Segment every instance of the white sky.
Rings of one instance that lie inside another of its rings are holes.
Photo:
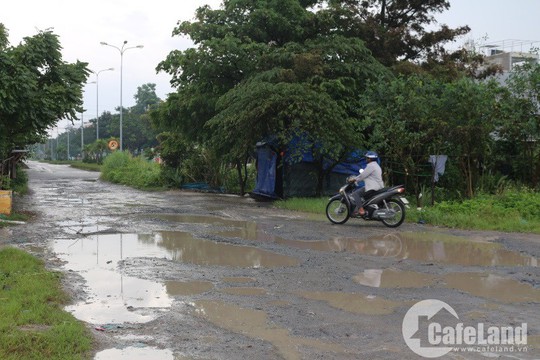
[[[118,50],[107,46],[99,45],[101,41],[120,47],[125,39],[129,46],[144,45],[144,49],[130,49],[125,52],[123,58],[123,106],[127,108],[135,104],[134,96],[139,86],[148,83],[155,83],[158,96],[163,99],[175,89],[170,88],[168,74],[156,74],[155,68],[160,61],[164,60],[170,51],[177,49],[183,50],[191,46],[190,39],[170,36],[178,20],[192,20],[197,7],[207,4],[216,9],[222,0],[178,0],[174,1],[156,0],[152,1],[130,0],[95,0],[91,2],[76,0],[23,0],[13,1],[5,0],[1,6],[0,21],[8,29],[10,45],[17,45],[23,37],[35,35],[37,31],[52,27],[55,34],[59,35],[63,50],[63,59],[68,62],[81,61],[88,62],[91,70],[97,71],[113,67],[114,71],[101,72],[99,76],[99,112],[108,111],[115,113],[114,109],[120,105],[120,55]],[[538,20],[540,12],[540,0],[450,0],[451,10],[436,16],[440,23],[445,23],[452,27],[468,24],[472,29],[470,34],[457,42],[456,47],[468,39],[484,42],[493,42],[511,39],[536,41],[540,39]],[[88,84],[85,88],[84,105],[85,111],[84,120],[96,118],[96,84]],[[88,81],[96,81],[95,75],[91,75]],[[488,40],[479,40],[486,36]]]

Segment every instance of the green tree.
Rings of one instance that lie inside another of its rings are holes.
[[[108,141],[104,139],[99,139],[87,145],[85,145],[86,161],[94,162],[98,164],[102,164],[103,160],[103,155],[109,153],[108,145]]]
[[[406,183],[418,197],[423,186],[431,179],[431,171],[426,167],[429,155],[448,152],[449,140],[446,136],[449,124],[440,109],[441,105],[440,99],[444,91],[444,84],[439,81],[428,76],[399,76],[389,82],[382,80],[373,83],[362,96],[363,108],[369,130],[370,148],[376,149],[382,154],[387,175],[391,179],[404,179]]]
[[[134,96],[136,103],[132,108],[131,106],[131,112],[141,115],[147,112],[152,108],[159,104],[160,100],[156,93],[156,84],[152,83],[148,83],[142,85],[137,88],[137,92]]]
[[[329,0],[327,6],[320,12],[321,26],[323,33],[338,33],[353,38],[359,38],[365,41],[367,46],[372,52],[374,57],[387,67],[394,67],[401,63],[419,63],[428,59],[440,56],[446,52],[443,46],[457,37],[465,34],[470,31],[469,27],[463,26],[453,29],[443,24],[439,28],[435,28],[436,21],[433,15],[449,9],[451,3],[447,0],[432,0],[428,1],[408,0]]]
[[[417,195],[420,190],[422,166],[426,164],[430,155],[444,154],[449,155],[460,171],[460,191],[471,198],[474,194],[479,177],[489,164],[495,139],[493,135],[501,116],[499,111],[501,88],[496,82],[478,82],[468,78],[464,78],[451,82],[425,77],[411,76],[413,77],[400,77],[390,82],[376,82],[364,96],[367,119],[372,125],[373,132],[370,138],[374,148],[381,149],[386,156],[397,163],[392,165],[399,171],[409,175]]]
[[[367,81],[387,71],[372,57],[361,40],[337,35],[319,36],[315,12],[308,8],[316,2],[300,2],[296,0],[255,2],[244,0],[224,1],[221,10],[211,10],[208,6],[197,10],[197,21],[181,23],[175,33],[190,36],[198,47],[182,51],[172,52],[159,68],[170,73],[178,89],[154,115],[156,125],[165,130],[183,133],[187,137],[202,142],[209,141],[222,154],[224,159],[237,165],[239,176],[244,170],[248,155],[254,148],[255,143],[270,135],[278,137],[282,150],[294,136],[306,136],[315,147],[322,168],[323,157],[338,159],[351,148],[362,144],[362,137],[358,127],[353,126],[353,120],[358,114],[357,96],[363,89]],[[324,175],[319,171],[320,185]],[[296,158],[303,149],[296,149]]]
[[[82,99],[82,89],[89,74],[86,63],[78,62],[71,64],[62,61],[61,52],[61,47],[58,37],[49,30],[42,31],[31,37],[25,37],[19,45],[14,47],[9,46],[6,29],[1,25],[0,33],[0,159],[5,159],[13,148],[22,148],[28,144],[39,143],[46,138],[47,131],[61,119],[76,120],[76,114],[81,111]]]
[[[503,100],[498,108],[501,114],[497,130],[498,140],[498,156],[501,166],[510,170],[503,171],[514,179],[535,187],[539,184],[540,176],[540,146],[539,141],[540,133],[540,64],[528,63],[514,69],[507,81],[508,92],[504,94]]]

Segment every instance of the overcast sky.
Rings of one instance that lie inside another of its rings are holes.
[[[123,58],[123,107],[129,107],[135,104],[134,96],[139,86],[148,83],[155,83],[158,96],[163,99],[173,90],[169,84],[170,77],[165,73],[156,74],[155,67],[173,50],[191,47],[190,39],[170,36],[178,20],[192,20],[197,7],[207,4],[214,8],[218,7],[222,0],[178,0],[174,1],[108,0],[81,1],[73,0],[19,0],[15,1],[4,1],[0,14],[0,21],[8,29],[10,45],[17,45],[23,37],[35,35],[37,31],[52,28],[54,33],[59,35],[63,50],[63,61],[72,62],[78,60],[87,62],[91,70],[97,71],[113,67],[114,71],[101,72],[99,76],[99,113],[110,111],[114,113],[120,102],[120,52],[112,47],[99,45],[103,41],[120,48],[124,40],[128,41],[127,46],[144,45],[143,49],[130,49],[125,52]],[[436,17],[440,23],[445,23],[452,27],[468,24],[472,30],[470,34],[456,43],[461,46],[468,38],[479,42],[496,42],[511,39],[534,41],[540,40],[538,17],[540,13],[540,0],[450,0],[451,6],[450,10]],[[96,118],[96,84],[87,84],[85,88],[84,105],[84,120]],[[91,75],[88,82],[96,81],[95,75]]]

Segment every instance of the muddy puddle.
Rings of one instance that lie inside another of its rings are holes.
[[[151,281],[123,275],[117,270],[118,262],[123,259],[136,253],[137,236],[124,234],[121,238],[117,235],[103,235],[73,240],[55,240],[52,245],[54,251],[60,259],[66,262],[65,268],[79,273],[86,281],[85,286],[88,296],[88,300],[67,307],[66,309],[74,314],[77,318],[93,324],[132,322],[137,323],[143,323],[153,320],[156,316],[149,308],[157,309],[170,307],[173,299],[168,295],[165,285]]]
[[[152,216],[151,217],[162,220],[171,222],[175,222],[189,224],[200,224],[212,226],[229,226],[243,228],[252,228],[256,229],[257,225],[255,222],[251,222],[231,219],[222,218],[214,216],[199,215],[183,214],[151,214],[144,217]]]
[[[520,282],[510,278],[502,277],[497,275],[485,273],[454,273],[445,275],[443,279],[446,283],[446,287],[462,291],[474,296],[481,297],[486,299],[495,300],[505,303],[518,303],[529,302],[540,303],[540,289],[535,288],[525,283]]]
[[[204,239],[194,238],[190,233],[184,232],[161,232],[150,237],[148,241],[166,249],[173,260],[191,264],[213,266],[223,266],[253,268],[265,268],[289,266],[294,266],[299,264],[299,260],[292,257],[263,250],[248,246],[243,246],[224,243],[220,243]]]
[[[335,238],[328,240],[305,241],[301,240],[291,240],[269,235],[262,231],[248,232],[244,229],[221,231],[217,235],[240,238],[253,241],[262,239],[272,241],[278,244],[299,249],[330,252],[349,252],[382,257],[393,257],[399,259],[408,259],[425,262],[432,262],[471,266],[538,266],[538,259],[534,257],[505,249],[502,245],[476,239],[472,239],[433,232],[418,233],[398,232],[366,239],[342,238]]]
[[[213,283],[206,281],[191,281],[187,282],[171,281],[165,281],[165,285],[167,293],[172,296],[190,296],[202,294],[206,292],[211,291],[214,287]]]
[[[330,306],[349,312],[368,315],[385,315],[392,314],[401,303],[371,295],[367,295],[359,293],[347,293],[335,291],[331,292],[310,292],[304,291],[297,294],[307,299],[314,300],[323,301],[329,304]]]
[[[366,255],[385,257],[394,257],[398,259],[408,259],[424,262],[433,262],[469,266],[538,266],[538,258],[505,249],[501,244],[489,242],[490,238],[469,238],[434,232],[396,232],[382,236],[365,239],[341,238],[308,241],[300,240],[290,240],[274,235],[254,222],[236,220],[204,215],[170,214],[151,215],[163,220],[188,224],[201,224],[211,227],[229,227],[215,232],[216,235],[228,238],[238,238],[248,241],[271,242],[298,249],[328,252],[351,252]]]
[[[289,360],[298,360],[302,358],[301,353],[301,347],[303,346],[317,349],[323,352],[333,353],[333,355],[346,353],[346,350],[339,345],[319,340],[299,337],[291,335],[288,329],[279,327],[268,320],[265,311],[244,308],[219,301],[202,300],[195,303],[196,313],[207,320],[220,327],[255,339],[261,339],[270,343],[274,346],[283,358]]]
[[[393,269],[366,269],[361,273],[354,276],[352,281],[365,286],[380,288],[418,288],[436,286],[444,287],[467,293],[474,296],[505,303],[514,303],[531,302],[540,303],[540,289],[535,288],[528,284],[512,279],[492,274],[471,272],[461,273],[452,273],[438,276],[416,272],[406,271],[401,271]]]
[[[161,310],[170,307],[174,296],[185,296],[201,294],[213,289],[213,283],[203,281],[181,282],[171,281],[160,283],[124,275],[118,271],[118,265],[121,260],[132,257],[147,257],[162,258],[197,265],[212,265],[253,268],[285,266],[292,266],[298,264],[298,259],[250,247],[215,242],[192,237],[190,233],[178,232],[159,232],[154,234],[115,234],[95,235],[69,240],[58,239],[52,242],[53,250],[61,260],[67,263],[63,266],[68,270],[78,272],[85,280],[89,297],[87,301],[70,306],[66,309],[80,319],[93,324],[130,322],[143,323],[154,319]]]

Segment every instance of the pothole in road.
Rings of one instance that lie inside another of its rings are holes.
[[[443,279],[446,283],[446,287],[459,290],[470,294],[476,296],[488,299],[492,299],[507,303],[518,303],[529,302],[540,303],[540,290],[533,287],[527,284],[508,278],[492,274],[482,273],[454,273],[445,275]]]
[[[256,230],[248,233],[243,229],[219,232],[218,235],[255,241],[260,239],[269,240],[282,245],[299,249],[332,252],[348,252],[381,257],[393,257],[401,260],[406,259],[425,262],[432,262],[468,266],[539,266],[537,258],[506,249],[500,244],[494,243],[479,239],[472,239],[433,232],[398,232],[365,239],[343,238],[335,238],[328,240],[305,241],[301,240],[290,240],[266,234]]]
[[[214,324],[220,327],[255,339],[261,339],[274,345],[283,358],[293,360],[302,358],[298,347],[304,346],[334,353],[346,353],[346,351],[339,345],[313,339],[299,337],[290,335],[289,330],[279,327],[275,324],[269,322],[265,311],[242,308],[236,305],[225,303],[220,301],[204,300],[195,302],[196,313],[203,317]]]
[[[201,215],[181,214],[153,214],[145,216],[147,217],[150,216],[159,219],[167,221],[191,224],[201,224],[222,226],[245,227],[254,227],[256,230],[256,223],[254,222],[222,218],[214,216]]]
[[[93,324],[132,322],[138,323],[152,321],[161,309],[170,307],[172,303],[172,296],[183,295],[193,295],[212,290],[213,285],[208,282],[173,282],[159,283],[124,275],[116,270],[120,260],[132,257],[147,257],[162,258],[194,265],[222,266],[252,268],[287,266],[293,266],[299,263],[297,259],[252,247],[213,242],[208,240],[194,238],[191,234],[182,232],[160,232],[153,234],[117,234],[95,235],[73,240],[55,240],[52,244],[53,250],[61,260],[66,262],[65,268],[80,273],[85,280],[89,291],[90,300],[67,307],[67,310],[71,312],[78,318]]]
[[[368,269],[352,278],[355,282],[365,286],[380,288],[418,288],[436,285],[438,281],[442,282],[444,287],[465,292],[471,295],[487,299],[500,301],[506,303],[540,302],[540,290],[533,287],[528,284],[509,278],[487,273],[454,273],[448,274],[438,277],[433,275],[407,271],[402,271],[391,269]]]
[[[272,242],[286,246],[300,249],[320,251],[339,252],[345,251],[367,255],[405,259],[469,266],[539,266],[537,258],[506,249],[500,244],[489,242],[487,238],[468,238],[433,232],[397,232],[366,239],[342,238],[335,238],[328,240],[316,240],[312,241],[296,240],[290,240],[270,234],[262,229],[256,222],[236,220],[204,215],[168,214],[153,215],[164,220],[190,224],[195,223],[204,224],[212,226],[229,226],[233,228],[216,232],[218,236],[254,241]]]
[[[187,282],[171,281],[165,281],[165,286],[168,294],[172,296],[187,296],[198,295],[209,291],[213,289],[214,285],[210,282],[206,281],[191,281]]]
[[[401,303],[390,300],[384,299],[380,297],[358,293],[346,293],[337,291],[331,292],[310,292],[304,291],[297,294],[307,299],[327,302],[331,306],[349,312],[368,315],[385,315],[392,314]]]
[[[150,241],[165,248],[173,260],[198,265],[211,265],[237,267],[252,268],[268,268],[275,267],[294,266],[299,264],[299,260],[295,258],[260,249],[253,247],[236,245],[195,238],[190,233],[182,232],[160,232],[152,237]]]

